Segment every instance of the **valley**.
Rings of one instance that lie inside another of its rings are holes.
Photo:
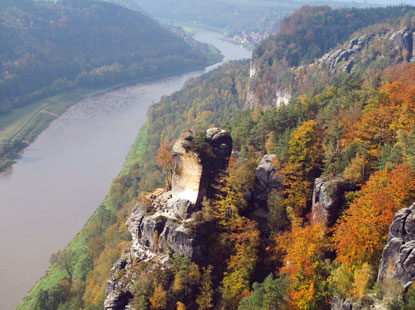
[[[4,236],[13,235],[13,239],[1,238],[0,247],[9,250],[0,252],[0,278],[6,279],[0,290],[0,308],[10,310],[19,303],[24,295],[38,278],[42,275],[48,264],[48,258],[52,252],[61,248],[71,240],[105,197],[112,179],[120,170],[139,129],[146,119],[149,105],[174,91],[179,90],[188,79],[197,76],[218,66],[217,64],[202,70],[162,79],[158,81],[133,84],[93,95],[89,95],[71,107],[60,117],[54,120],[47,129],[42,132],[33,144],[26,148],[22,156],[13,167],[0,175],[0,202],[4,216],[1,217],[0,233]],[[224,54],[224,61],[250,57],[250,51],[244,48],[222,40],[219,34],[209,31],[199,29],[195,35],[196,40],[212,44]]]

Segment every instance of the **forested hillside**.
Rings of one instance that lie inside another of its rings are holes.
[[[184,23],[190,26],[195,25],[210,27],[225,32],[228,37],[254,45],[267,36],[278,31],[280,22],[282,19],[290,14],[296,9],[306,4],[313,5],[314,1],[273,1],[251,0],[247,1],[243,0],[213,0],[209,1],[197,0],[178,0],[174,1],[170,0],[149,1],[143,0],[105,0],[107,1],[117,3],[133,9],[138,9],[143,10],[152,16],[165,22]],[[342,1],[326,1],[331,5],[337,7],[361,7],[365,5],[356,2]],[[326,3],[323,1],[315,1],[316,4]]]
[[[284,21],[281,33],[259,46],[254,53],[260,60],[252,77],[257,89],[271,97],[275,95],[275,80],[271,80],[263,63],[282,68],[279,73],[292,77],[290,102],[276,106],[264,96],[258,96],[256,106],[242,110],[250,82],[247,62],[228,63],[206,75],[188,82],[183,90],[164,98],[150,109],[147,125],[142,127],[121,174],[114,181],[106,200],[67,249],[53,256],[47,275],[35,286],[19,309],[102,309],[106,279],[121,285],[121,294],[106,303],[106,309],[124,309],[127,303],[134,309],[344,309],[347,305],[363,309],[414,309],[415,289],[410,286],[404,288],[400,277],[392,276],[385,281],[377,277],[382,252],[388,240],[389,227],[397,211],[415,202],[415,64],[408,62],[413,56],[413,47],[403,38],[412,38],[415,31],[415,15],[410,7],[397,7],[378,10],[330,10],[326,7],[308,8],[293,13],[296,29],[306,30],[326,16],[347,22],[344,34],[328,27],[331,22],[309,37],[304,33],[305,43],[290,39],[284,29],[291,19]],[[173,251],[157,252],[165,241],[157,230],[161,217],[150,198],[168,189],[156,190],[171,173],[171,146],[183,130],[194,129],[195,134],[189,148],[213,157],[204,129],[220,125],[232,134],[233,151],[228,170],[215,181],[216,194],[203,201],[199,210],[191,214],[186,229],[196,233],[200,227],[209,236],[202,241],[208,252],[204,259],[196,262]],[[124,225],[133,207],[133,213],[145,214],[143,218],[156,223],[147,252],[155,254],[154,258],[143,262],[138,255],[117,262],[110,276],[110,268],[122,252],[130,254],[129,234],[138,237]],[[338,55],[334,47],[355,50],[333,66],[323,61],[319,62],[307,56],[307,48],[316,47],[315,57]],[[279,35],[289,40],[288,48],[297,56],[291,64],[277,52],[281,47],[271,44]],[[340,70],[346,61],[353,61],[350,70]],[[321,41],[323,32],[327,44]]]
[[[77,86],[93,87],[110,85],[136,79],[150,78],[154,76],[170,74],[204,66],[207,62],[201,52],[190,47],[181,39],[149,18],[136,11],[132,11],[114,4],[95,1],[81,1],[69,0],[56,3],[46,2],[34,2],[26,0],[1,1],[0,21],[0,112],[6,112],[13,108],[43,97]]]
[[[384,8],[378,8],[358,9],[354,8],[346,9],[332,9],[328,6],[321,6],[315,7],[305,6],[283,19],[281,23],[280,31],[262,42],[253,53],[253,66],[257,72],[255,78],[251,80],[251,88],[262,103],[270,103],[277,87],[283,82],[289,86],[290,80],[284,72],[289,68],[298,66],[309,65],[340,43],[344,43],[355,32],[370,25],[398,18],[415,8],[408,6],[403,6]]]

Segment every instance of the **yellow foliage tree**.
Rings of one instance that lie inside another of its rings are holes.
[[[361,268],[356,269],[354,273],[353,293],[356,297],[361,298],[364,296],[368,288],[368,285],[371,280],[373,273],[371,267],[368,263],[364,263]]]
[[[287,165],[282,171],[285,176],[284,181],[285,189],[284,193],[287,197],[285,201],[286,206],[293,208],[298,216],[302,214],[311,198],[312,194],[312,189],[314,178],[318,176],[322,165],[323,155],[324,151],[322,145],[323,134],[322,130],[313,119],[304,123],[292,133],[289,145],[289,161]]]
[[[155,287],[152,297],[150,297],[151,309],[159,309],[161,310],[166,309],[167,303],[167,292],[166,292],[161,284],[156,284]]]

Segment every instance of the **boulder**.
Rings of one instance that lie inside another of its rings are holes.
[[[415,281],[415,203],[407,208],[403,208],[396,213],[393,221],[390,227],[387,243],[383,251],[381,260],[379,265],[378,278],[379,283],[384,287],[387,292],[392,282],[401,284],[402,291],[405,291]]]

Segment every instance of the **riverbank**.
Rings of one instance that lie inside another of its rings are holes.
[[[189,72],[200,70],[220,62],[223,60],[223,56],[217,48],[210,44],[208,51],[205,55],[207,61],[205,65],[200,67],[190,67],[183,70],[171,72],[167,74],[152,75],[145,78],[137,79],[114,85],[100,88],[90,88],[80,87],[42,99],[21,107],[14,109],[6,114],[0,114],[0,172],[4,171],[12,165],[24,149],[36,140],[40,133],[49,126],[49,124],[65,112],[71,106],[79,102],[87,96],[105,92],[136,83],[147,82],[169,77]]]

